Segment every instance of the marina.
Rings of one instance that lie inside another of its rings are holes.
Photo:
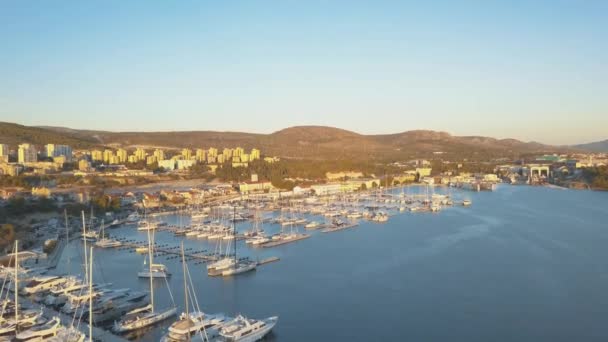
[[[159,222],[155,229],[139,230],[136,223],[117,225],[91,237],[87,244],[95,247],[96,261],[94,265],[96,281],[92,290],[121,298],[139,298],[139,292],[147,293],[152,285],[156,310],[150,310],[150,295],[133,308],[127,317],[142,317],[141,326],[132,331],[128,327],[136,321],[127,319],[119,325],[112,320],[94,325],[95,336],[109,336],[104,340],[118,341],[124,338],[139,341],[161,340],[183,311],[183,265],[187,265],[194,289],[202,294],[198,299],[200,308],[206,312],[227,313],[227,323],[244,311],[256,317],[281,316],[281,322],[295,322],[290,310],[308,305],[280,288],[308,289],[308,277],[329,279],[336,270],[348,270],[349,276],[328,284],[335,287],[345,281],[362,292],[368,274],[390,281],[402,281],[406,274],[396,271],[396,267],[415,268],[418,278],[429,279],[418,267],[430,261],[431,256],[453,255],[449,259],[461,260],[466,254],[459,256],[460,245],[465,246],[494,232],[507,232],[501,228],[507,222],[493,209],[498,203],[517,208],[517,201],[503,201],[508,198],[525,198],[549,191],[564,192],[550,189],[537,189],[502,186],[494,192],[467,193],[457,189],[437,188],[427,195],[427,187],[421,186],[407,189],[398,188],[383,192],[322,198],[315,201],[290,199],[283,204],[258,202],[231,202],[221,209],[212,209],[205,215],[184,211],[151,219]],[[38,279],[38,285],[25,281],[33,293],[46,292],[44,283],[57,281],[57,275],[82,274],[83,242],[74,231],[68,244],[64,243],[60,255],[49,257],[56,267]],[[268,339],[301,341],[322,338],[326,333],[322,327],[306,333],[279,324],[274,325]],[[306,298],[320,306],[322,301],[337,301],[346,309],[352,304],[350,299],[314,290],[314,296]],[[231,254],[235,245],[238,250],[237,260],[221,269],[207,271],[206,267]],[[138,272],[153,269],[161,264],[171,276],[138,278]],[[56,314],[64,325],[72,316],[45,305],[45,316],[52,319]],[[213,239],[179,233],[194,230],[201,232],[223,231],[221,239]],[[337,257],[333,251],[346,242],[348,258]],[[297,225],[280,225],[276,219],[293,217],[300,221]],[[381,245],[399,249],[398,258],[387,256]],[[411,288],[412,294],[401,294],[407,301],[417,303],[411,296],[419,291],[415,280]],[[112,247],[98,246],[95,242],[102,239],[119,242]],[[257,245],[246,242],[256,236],[267,238],[267,242]],[[401,311],[380,297],[380,304],[396,313]],[[436,286],[437,295],[446,297],[446,288]],[[226,291],[236,291],[236,297],[216,295]],[[235,211],[246,220],[229,220]],[[33,303],[32,295],[21,297],[23,303]],[[293,303],[288,310],[279,304],[285,301]],[[378,258],[388,258],[392,263],[380,262]],[[80,326],[86,334],[86,321]],[[256,298],[271,298],[264,303]],[[424,312],[426,306],[415,305]],[[509,232],[515,223],[508,223]],[[461,291],[467,292],[457,280]],[[434,205],[442,209],[433,212]],[[389,340],[391,334],[381,334]],[[314,221],[314,227],[305,228]],[[407,333],[400,329],[400,336]]]

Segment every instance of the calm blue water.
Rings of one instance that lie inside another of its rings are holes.
[[[256,257],[279,256],[281,261],[263,266],[255,272],[232,278],[209,278],[203,264],[188,263],[201,308],[207,312],[243,313],[251,317],[281,316],[271,341],[407,341],[606,341],[608,337],[608,193],[549,189],[536,187],[501,186],[497,191],[477,193],[467,192],[454,194],[472,199],[473,205],[468,208],[456,206],[437,213],[406,213],[394,216],[385,225],[363,222],[355,229],[329,234],[314,232],[310,239],[270,249],[252,250],[239,243],[242,253]],[[137,279],[136,273],[143,267],[143,256],[126,251],[96,250],[95,281],[113,282],[115,287],[129,287],[147,290],[149,281]],[[166,264],[173,274],[169,284],[176,302],[183,307],[181,262],[161,256],[157,260]],[[78,270],[81,243],[72,243],[64,255],[63,270],[67,269],[67,256],[72,255],[71,269]],[[167,306],[171,301],[164,280],[156,281],[157,306]],[[147,235],[132,228],[111,230],[113,235],[145,240]],[[157,341],[169,323],[142,335],[140,341]],[[163,232],[157,234],[157,242],[178,245],[182,239]],[[185,239],[186,248],[214,249],[208,242]],[[277,230],[278,226],[267,225],[266,230]]]

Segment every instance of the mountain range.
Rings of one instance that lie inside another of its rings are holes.
[[[426,130],[416,130],[393,134],[367,135],[337,128],[320,126],[299,126],[287,128],[270,134],[261,134],[237,132],[197,131],[162,132],[117,132],[90,130],[80,130],[61,127],[52,127],[46,126],[36,127],[0,122],[0,143],[15,145],[25,142],[40,145],[51,143],[71,145],[75,148],[87,148],[107,146],[136,147],[134,146],[174,148],[242,147],[246,149],[255,148],[261,149],[263,154],[289,158],[314,159],[380,159],[384,160],[422,157],[440,153],[458,157],[479,159],[499,157],[515,157],[523,154],[566,151],[572,148],[546,145],[535,142],[524,142],[513,139],[500,139],[478,136],[454,136],[448,133]],[[587,149],[582,144],[575,148]]]

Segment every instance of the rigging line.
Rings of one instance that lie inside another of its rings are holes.
[[[173,295],[172,294],[171,287],[170,289],[169,284],[167,278],[168,277],[164,277],[164,278],[166,285],[167,289],[168,289],[171,300],[174,308],[175,306],[176,308],[176,306]]]

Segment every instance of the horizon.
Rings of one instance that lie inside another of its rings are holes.
[[[362,2],[306,3],[239,2],[228,4],[189,2],[172,3],[128,2],[70,2],[36,3],[26,1],[1,4],[0,40],[5,48],[0,58],[0,120],[31,126],[54,126],[81,129],[130,132],[161,131],[226,131],[268,134],[288,127],[314,125],[341,128],[361,134],[390,134],[415,130],[443,131],[455,136],[478,136],[539,142],[552,145],[573,145],[606,140],[608,123],[608,69],[603,65],[608,58],[608,25],[601,14],[608,10],[608,1],[546,1],[509,4],[474,2],[457,4],[438,1],[422,4],[386,1],[367,4]]]

